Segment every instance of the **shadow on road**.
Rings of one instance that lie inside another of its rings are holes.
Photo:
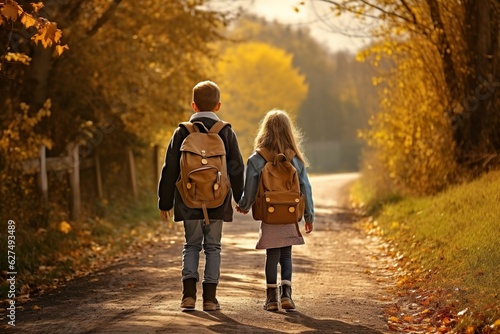
[[[328,319],[316,319],[308,316],[303,313],[299,312],[295,312],[291,313],[286,313],[285,320],[292,323],[299,324],[311,328],[311,331],[304,331],[300,333],[338,333],[361,334],[381,334],[382,332],[359,325],[355,325],[346,323],[338,320]]]
[[[254,334],[263,333],[286,333],[279,331],[245,324],[241,323],[220,311],[207,313],[200,311],[196,311],[192,312],[186,312],[187,314],[207,320],[216,321],[220,323],[208,326],[207,329],[216,333],[256,333]]]
[[[284,320],[295,324],[299,324],[311,329],[300,333],[328,333],[332,334],[337,333],[362,334],[381,334],[382,332],[359,325],[355,325],[332,319],[316,319],[299,312],[288,313],[278,312],[276,314],[283,314]],[[250,333],[254,334],[263,333],[287,333],[287,332],[254,326],[241,323],[220,311],[208,313],[200,311],[184,312],[186,314],[206,320],[216,321],[220,323],[206,327],[215,333]],[[164,332],[169,332],[166,328]],[[161,330],[156,333],[161,333]]]

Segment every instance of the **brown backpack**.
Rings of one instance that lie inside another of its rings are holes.
[[[290,161],[295,155],[294,151],[290,151],[272,156],[270,151],[264,148],[260,148],[256,150],[266,161],[261,173],[258,189],[255,201],[252,207],[252,215],[255,220],[259,220],[269,224],[285,224],[296,223],[301,220],[304,213],[305,204],[303,195],[300,190],[300,185],[297,171]]]
[[[219,207],[223,204],[230,188],[230,184],[227,173],[225,145],[218,133],[229,123],[221,121],[217,121],[209,131],[202,122],[184,122],[180,124],[188,130],[189,134],[184,140],[180,149],[181,153],[180,162],[180,174],[176,184],[178,190],[185,205],[190,208],[197,208],[203,210],[204,217],[206,224],[210,224],[207,209]],[[195,124],[201,125],[207,132],[202,132]]]

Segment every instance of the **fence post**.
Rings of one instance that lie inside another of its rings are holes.
[[[46,153],[46,148],[43,144],[39,149],[40,163],[39,182],[39,184],[42,194],[43,201],[46,206],[48,203],[48,178],[47,174]]]
[[[101,168],[99,155],[96,151],[95,158],[95,164],[96,178],[97,186],[98,196],[101,200],[103,197],[102,176],[101,172]]]
[[[133,151],[130,149],[127,150],[128,156],[128,161],[130,174],[130,178],[134,199],[137,199],[137,192],[136,173]]]
[[[80,168],[79,153],[79,145],[75,143],[68,143],[67,149],[71,164],[70,168],[68,171],[70,174],[70,184],[72,191],[72,206],[71,217],[73,221],[77,221],[80,217],[81,211],[81,205],[80,182],[80,173],[79,166]]]

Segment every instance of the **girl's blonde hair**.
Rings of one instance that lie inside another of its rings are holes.
[[[302,133],[293,125],[287,112],[282,110],[274,109],[269,111],[260,122],[258,133],[254,143],[254,149],[264,147],[274,154],[283,153],[287,150],[293,150],[301,161],[306,165],[309,165],[301,149],[302,137]]]

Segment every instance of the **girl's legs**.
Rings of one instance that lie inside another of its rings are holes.
[[[266,276],[267,292],[266,302],[263,309],[270,311],[278,311],[277,290],[277,266],[279,262],[280,256],[280,248],[274,248],[272,249],[267,249],[266,251],[265,272]]]
[[[279,261],[281,268],[281,282],[283,286],[283,284],[290,285],[291,287],[292,277],[292,246],[286,246],[288,247],[284,247],[280,248],[280,256]]]
[[[267,287],[277,287],[277,266],[280,260],[281,248],[273,248],[271,249],[266,249],[266,255],[265,270]]]
[[[292,311],[296,309],[293,301],[291,297],[292,292],[291,288],[292,284],[292,246],[288,246],[286,247],[282,247],[281,249],[279,261],[281,268],[281,302],[282,308],[288,311]]]

